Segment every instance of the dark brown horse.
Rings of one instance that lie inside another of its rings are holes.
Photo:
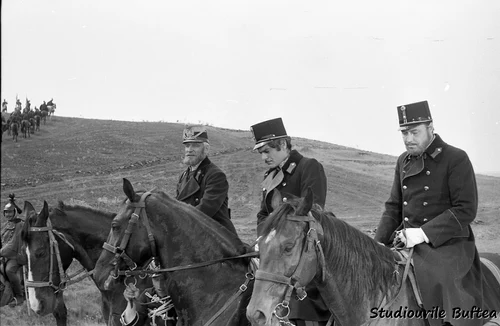
[[[12,137],[13,140],[17,142],[18,137],[19,133],[19,125],[16,121],[12,121],[10,124],[11,131]]]
[[[22,133],[24,138],[29,138],[30,136],[30,122],[27,120],[23,119],[21,122],[21,133]]]
[[[35,118],[29,118],[30,127],[30,131],[32,135],[33,134],[35,133],[36,123]]]
[[[398,263],[394,251],[378,243],[367,235],[318,207],[313,207],[312,192],[308,191],[307,197],[300,199],[289,199],[273,212],[264,223],[263,237],[259,240],[260,264],[251,300],[246,313],[253,325],[275,326],[287,323],[288,303],[291,295],[305,296],[305,286],[311,282],[316,284],[335,321],[335,325],[357,326],[361,325],[426,326],[425,314],[432,317],[432,311],[421,308],[418,304],[411,285],[412,278],[409,272],[410,265]],[[492,317],[491,312],[500,310],[500,288],[491,273],[484,280],[484,306],[480,308],[488,312],[488,317],[484,318],[483,323]],[[500,256],[495,254],[481,254],[491,260],[499,261]],[[277,203],[282,202],[279,193],[275,191],[273,201]],[[483,266],[486,272],[490,272]]]
[[[161,192],[136,193],[128,180],[124,179],[123,189],[128,199],[124,204],[113,221],[106,247],[114,253],[104,249],[96,265],[95,274],[97,285],[103,290],[112,288],[122,282],[121,275],[131,276],[149,271],[143,268],[154,258],[161,268],[158,272],[165,272],[168,280],[167,287],[178,315],[178,325],[190,325],[197,326],[212,323],[212,325],[249,325],[245,313],[251,290],[253,276],[249,272],[249,260],[246,255],[248,247],[238,237],[223,226],[194,207],[176,200]],[[122,269],[131,265],[131,269]],[[127,262],[126,266],[122,260]]]
[[[23,232],[23,239],[28,258],[28,279],[27,284],[31,309],[41,315],[53,313],[58,326],[67,324],[67,311],[63,297],[63,291],[71,284],[91,275],[104,243],[114,214],[76,205],[70,206],[60,202],[57,207],[49,209],[46,202],[38,216],[30,203],[26,211],[26,216],[31,216],[25,225]],[[124,285],[116,287],[117,292],[107,291],[102,291],[102,312],[107,325],[121,325],[119,319],[121,312],[125,308],[126,302],[123,296]],[[66,272],[74,258],[85,268],[75,275],[69,276]],[[150,286],[150,282],[142,285]]]
[[[36,114],[38,115],[35,115],[36,126],[35,130],[36,128],[36,131],[40,131],[40,127],[41,119],[40,115]]]

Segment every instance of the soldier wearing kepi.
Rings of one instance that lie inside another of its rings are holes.
[[[194,206],[199,210],[215,220],[232,232],[236,234],[236,230],[230,219],[230,210],[228,207],[228,195],[229,185],[225,173],[208,158],[210,147],[206,127],[197,125],[185,127],[183,134],[183,142],[185,149],[185,155],[182,163],[188,166],[187,170],[182,173],[177,186],[176,199]]]
[[[482,290],[480,261],[470,223],[475,219],[478,205],[478,196],[474,171],[467,154],[462,150],[447,144],[434,131],[433,122],[427,100],[398,107],[399,125],[407,151],[400,155],[397,161],[392,189],[376,232],[375,240],[389,246],[394,240],[403,242],[407,248],[414,248],[413,258],[415,272],[422,296],[424,308],[430,310],[436,307],[447,312],[444,319],[429,319],[431,326],[451,325],[458,326],[467,326],[482,325],[482,320],[460,319],[453,319],[453,309],[470,310],[473,306],[482,307]]]
[[[11,284],[14,296],[9,305],[14,306],[22,304],[24,300],[24,293],[21,281],[21,265],[19,260],[21,252],[21,233],[23,226],[23,220],[16,217],[16,213],[21,214],[22,210],[15,203],[15,194],[9,194],[9,202],[5,205],[3,213],[7,220],[7,222],[1,232],[1,241],[0,258],[2,261],[2,274],[5,268],[5,274],[8,280]]]
[[[265,174],[262,184],[262,195],[261,208],[257,215],[257,235],[261,237],[261,229],[262,223],[272,211],[271,201],[273,189],[278,189],[284,196],[285,201],[287,194],[299,197],[305,197],[307,189],[311,188],[314,198],[314,202],[323,208],[326,200],[327,186],[327,179],[322,165],[316,159],[304,157],[296,150],[292,150],[291,138],[287,134],[282,119],[278,118],[259,123],[251,127],[255,141],[254,151],[258,151],[269,169]],[[294,295],[290,302],[290,311],[289,320],[298,326],[321,326],[326,324],[330,316],[330,312],[323,301],[316,287],[309,285],[306,287],[307,297],[302,301],[298,301]]]

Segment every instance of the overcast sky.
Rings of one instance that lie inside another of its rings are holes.
[[[264,1],[212,0],[208,1],[38,0],[4,0],[2,4],[2,54],[1,97],[7,99],[11,112],[17,93],[23,103],[27,96],[36,107],[52,98],[57,105],[56,114],[62,116],[139,121],[202,122],[221,127],[249,130],[250,125],[272,118],[282,117],[289,135],[326,141],[370,151],[398,155],[404,150],[397,119],[396,106],[424,100],[429,101],[436,131],[447,142],[467,151],[478,173],[500,172],[500,1],[426,0],[422,1],[386,0],[340,1]]]

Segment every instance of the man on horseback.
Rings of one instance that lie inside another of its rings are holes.
[[[375,240],[387,245],[400,241],[407,248],[414,248],[413,257],[415,273],[422,297],[424,307],[427,311],[436,307],[446,312],[444,319],[429,319],[431,326],[449,325],[460,326],[483,325],[481,320],[454,317],[454,308],[469,311],[474,307],[483,308],[482,274],[474,237],[470,224],[476,217],[478,197],[474,170],[466,152],[445,143],[438,134],[434,133],[433,122],[427,101],[397,107],[400,128],[407,151],[400,155],[397,161],[394,180],[390,196],[385,205],[385,209],[376,231]]]
[[[287,194],[300,197],[304,197],[308,188],[312,190],[314,198],[314,202],[323,208],[326,200],[327,186],[327,179],[322,164],[315,159],[302,156],[297,150],[292,150],[291,138],[287,134],[281,118],[277,118],[259,123],[251,127],[255,141],[254,151],[258,151],[264,161],[270,169],[265,173],[262,185],[262,195],[261,208],[257,215],[257,236],[261,236],[263,222],[273,210],[271,203],[273,189],[277,189],[284,194],[283,201],[286,201]],[[316,287],[310,285],[306,287],[307,297],[302,301],[297,300],[294,295],[290,302],[290,311],[289,320],[298,326],[319,326],[326,325],[330,316],[330,312],[320,296],[319,292]]]
[[[229,185],[225,173],[211,161],[208,157],[210,147],[206,128],[203,126],[189,126],[184,129],[183,136],[183,142],[185,149],[185,155],[182,163],[188,166],[187,170],[182,173],[177,184],[176,199],[189,204],[195,207],[227,228],[227,229],[236,234],[236,230],[230,219],[230,210],[228,207],[228,193]]]
[[[25,299],[21,281],[21,262],[19,261],[22,256],[20,256],[21,250],[21,233],[23,225],[21,218],[16,218],[16,213],[21,214],[22,210],[15,203],[15,194],[9,194],[9,201],[4,208],[4,215],[8,221],[2,229],[1,237],[2,245],[0,252],[0,257],[2,264],[1,272],[5,274],[6,277],[11,284],[14,296],[12,300],[9,304],[11,306],[21,305]]]
[[[7,107],[8,103],[5,98],[2,103],[2,112],[7,112]]]

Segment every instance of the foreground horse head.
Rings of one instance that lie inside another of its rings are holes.
[[[72,206],[59,202],[58,206],[50,209],[45,201],[44,206],[38,215],[31,204],[24,209],[30,217],[25,225],[23,232],[23,238],[28,258],[28,279],[27,284],[31,309],[41,316],[53,312],[58,325],[66,325],[67,317],[67,310],[63,298],[63,291],[70,285],[91,276],[96,262],[102,249],[111,221],[116,215],[87,207],[76,205]],[[120,292],[102,292],[103,303],[102,307],[104,320],[110,325],[120,325],[119,316],[126,304],[122,294],[124,289],[123,285]],[[84,268],[69,276],[66,271],[75,258]]]
[[[212,319],[215,325],[248,325],[245,312],[251,289],[245,292],[252,284],[248,282],[252,277],[247,275],[249,263],[248,258],[239,256],[247,252],[247,248],[236,235],[195,208],[172,198],[162,192],[136,192],[128,180],[124,179],[123,188],[127,198],[112,223],[110,232],[105,247],[96,265],[96,282],[101,289],[111,289],[121,282],[133,283],[138,275],[148,275],[152,272],[167,272],[167,291],[172,298],[181,325],[201,325]],[[160,267],[160,271],[149,269],[153,265]]]
[[[386,294],[396,292],[397,282],[394,259],[390,250],[383,247],[361,232],[338,219],[331,213],[313,205],[313,193],[309,190],[305,198],[288,200],[273,212],[265,222],[263,234],[259,242],[260,258],[260,266],[256,276],[256,282],[247,314],[253,325],[277,325],[288,322],[287,316],[289,312],[288,302],[291,295],[305,296],[305,286],[310,283],[316,284],[324,300],[336,321],[343,325],[360,325],[368,320],[371,308],[380,306]],[[412,306],[403,295],[393,304]],[[419,321],[413,325],[424,325]],[[414,309],[419,308],[413,303]],[[278,192],[273,196],[280,196]]]

